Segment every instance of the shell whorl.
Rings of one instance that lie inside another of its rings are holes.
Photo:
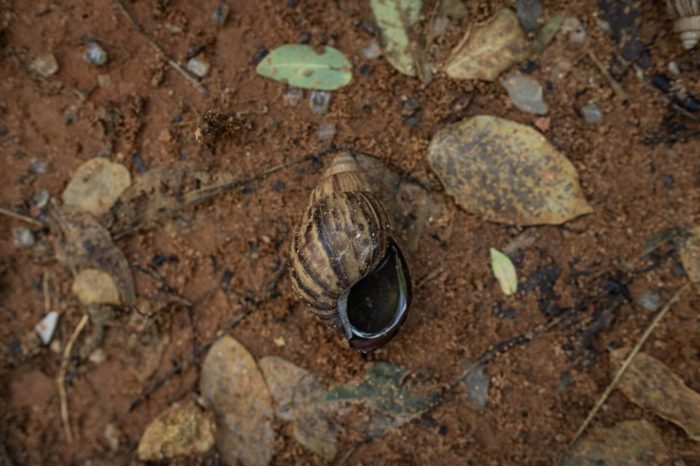
[[[685,49],[690,50],[697,44],[700,39],[700,0],[667,0],[668,9],[675,18],[674,25],[674,30],[679,36]]]
[[[385,256],[389,242],[389,221],[384,208],[372,191],[356,161],[351,154],[344,152],[336,156],[317,187],[312,192],[310,201],[301,223],[292,237],[290,258],[292,283],[297,293],[320,317],[337,322],[337,301],[344,292],[374,269]]]

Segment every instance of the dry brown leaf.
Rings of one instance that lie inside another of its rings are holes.
[[[72,287],[73,292],[83,305],[100,304],[109,304],[116,305],[120,304],[119,292],[111,276],[103,271],[98,269],[83,269],[75,278]]]
[[[138,456],[141,461],[159,461],[180,456],[200,455],[206,453],[214,444],[214,422],[212,418],[201,410],[191,399],[181,403],[175,403],[160,414],[146,427],[138,446]]]
[[[689,238],[685,242],[680,249],[680,258],[687,275],[692,283],[695,285],[697,291],[700,293],[700,226],[691,229]]]
[[[100,216],[107,212],[117,200],[122,193],[131,183],[131,179],[128,169],[119,163],[114,163],[104,158],[93,158],[82,164],[76,171],[63,192],[62,199],[66,205],[77,207],[95,216]]]
[[[489,81],[495,80],[501,73],[517,63],[525,59],[529,54],[529,45],[525,35],[514,12],[509,8],[504,8],[488,21],[470,28],[460,42],[451,53],[445,64],[445,71],[448,76],[457,79],[479,79]]]
[[[200,379],[200,390],[203,397],[215,412],[217,424],[216,446],[225,464],[232,466],[239,464],[246,466],[263,466],[269,464],[273,454],[274,432],[272,428],[272,401],[263,377],[254,359],[242,344],[228,336],[224,336],[212,345],[203,363]]]
[[[135,293],[132,274],[128,262],[120,249],[114,244],[108,231],[89,214],[75,207],[61,206],[52,206],[50,213],[50,220],[53,232],[58,238],[56,249],[58,260],[76,273],[81,270],[90,268],[98,269],[108,274],[114,281],[119,291],[121,302],[126,305],[132,305],[135,299]]]
[[[640,351],[634,358],[619,382],[617,388],[634,403],[681,427],[688,435],[692,439],[700,442],[700,394],[687,386],[684,381],[667,366],[657,359]],[[629,351],[629,347],[611,351],[611,358],[613,373],[618,370]]]
[[[665,445],[655,427],[650,423],[644,420],[622,421],[611,428],[595,428],[585,437],[577,442],[569,456],[562,461],[562,466],[652,466],[665,464],[668,459]]]
[[[157,221],[168,217],[185,208],[191,207],[212,197],[218,188],[233,180],[233,176],[228,172],[209,173],[193,162],[178,162],[172,165],[153,169],[136,179],[132,185],[122,193],[119,200],[105,218],[105,223],[110,225],[110,230],[116,239],[135,231],[153,226]]]
[[[336,425],[324,412],[319,404],[312,402],[313,397],[321,394],[324,390],[317,378],[306,370],[282,358],[274,356],[270,356],[261,359],[258,363],[276,407],[276,415],[281,419],[292,422],[292,434],[297,441],[314,453],[329,461],[334,459],[337,453]]]
[[[491,221],[517,225],[560,224],[579,216],[591,213],[592,209],[585,199],[580,187],[578,174],[569,160],[560,153],[537,131],[527,126],[496,117],[481,115],[458,122],[437,132],[431,141],[428,152],[429,163],[440,178],[448,194],[454,197],[458,205],[472,213],[478,214]]]

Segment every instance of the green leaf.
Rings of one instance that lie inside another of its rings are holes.
[[[518,282],[515,268],[509,257],[495,248],[490,248],[490,253],[492,270],[504,294],[508,296],[514,294],[517,290]]]
[[[413,55],[411,50],[410,35],[411,28],[419,19],[422,6],[422,0],[371,0],[370,5],[376,21],[382,32],[382,44],[386,56],[391,65],[400,73],[410,76],[416,76],[416,68]]]
[[[544,51],[554,38],[557,32],[560,28],[564,20],[565,16],[564,12],[560,11],[553,14],[541,29],[534,42],[533,53],[539,55]]]
[[[291,86],[319,90],[334,90],[342,87],[350,83],[352,79],[352,65],[343,53],[333,47],[325,46],[323,52],[319,54],[311,46],[299,44],[286,44],[273,50],[258,64],[256,72],[265,77],[284,82]]]

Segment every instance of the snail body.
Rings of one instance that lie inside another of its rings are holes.
[[[407,266],[399,247],[391,237],[388,216],[381,202],[372,190],[353,156],[348,152],[339,152],[311,194],[310,200],[301,222],[295,230],[291,241],[290,274],[293,286],[298,295],[319,318],[326,320],[343,333],[351,347],[365,351],[371,351],[384,345],[395,335],[403,322],[410,303],[411,287]]]
[[[686,50],[690,50],[697,44],[700,39],[700,0],[667,0],[668,9],[674,17],[674,31],[678,33],[683,45]]]

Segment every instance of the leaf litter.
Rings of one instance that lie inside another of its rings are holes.
[[[333,47],[325,46],[320,54],[315,49],[308,45],[302,44],[287,44],[278,47],[271,51],[257,66],[256,70],[259,75],[278,81],[286,82],[288,86],[327,91],[336,90],[349,84],[352,79],[352,64],[343,53]]]
[[[681,242],[679,254],[680,256],[681,262],[689,279],[695,286],[697,292],[700,293],[700,225],[689,230],[687,238]]]
[[[422,0],[370,0],[370,6],[375,19],[382,33],[381,43],[388,61],[399,72],[408,76],[413,76],[417,74],[416,58],[411,44],[412,28],[419,21],[422,4]]]
[[[119,163],[114,163],[104,158],[97,157],[89,160],[82,164],[76,171],[64,190],[62,196],[64,204],[77,207],[95,216],[99,216],[108,211],[117,200],[121,194],[131,183],[131,179],[128,169]]]
[[[518,285],[517,274],[514,266],[509,257],[500,251],[494,248],[490,248],[491,267],[494,275],[498,281],[502,291],[507,297],[517,292]]]
[[[485,115],[479,115],[448,126],[437,132],[430,143],[428,150],[428,161],[441,180],[447,193],[455,198],[458,205],[470,213],[478,214],[488,221],[518,225],[561,224],[580,216],[592,213],[592,209],[585,199],[579,184],[579,177],[572,163],[558,151],[538,132],[530,127],[504,119]]]

